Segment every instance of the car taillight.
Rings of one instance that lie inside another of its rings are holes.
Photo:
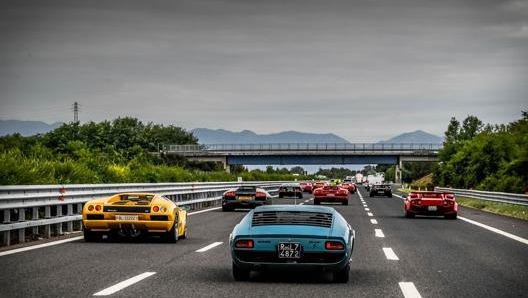
[[[248,248],[250,249],[254,247],[254,243],[253,240],[242,239],[244,240],[240,240],[236,241],[235,246],[237,248]]]
[[[454,205],[454,201],[450,200],[444,200],[444,206],[452,206]]]
[[[235,192],[233,191],[229,191],[224,194],[226,196],[231,196],[229,197],[235,196]]]
[[[342,194],[346,194],[349,192],[345,189],[341,189],[337,192],[339,193]]]
[[[96,211],[101,211],[102,209],[103,208],[99,205],[96,205],[95,208]]]
[[[88,211],[93,211],[94,210],[94,206],[93,205],[89,205],[88,207]]]
[[[152,208],[153,212],[159,212],[160,208],[157,206],[155,206]]]
[[[254,196],[259,197],[266,197],[266,194],[262,192],[256,192],[256,195]]]
[[[417,199],[419,200],[412,200],[411,203],[415,205],[421,205],[421,200]]]
[[[344,247],[343,243],[336,241],[326,241],[325,244],[325,249],[330,250],[343,250],[344,248]]]

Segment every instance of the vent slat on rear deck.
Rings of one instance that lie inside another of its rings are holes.
[[[311,226],[326,227],[328,228],[332,226],[333,215],[328,213],[310,212],[288,211],[269,211],[265,212],[255,212],[252,219],[252,226],[277,225],[306,225]]]

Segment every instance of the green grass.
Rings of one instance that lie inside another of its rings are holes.
[[[456,199],[459,205],[471,208],[485,211],[497,214],[508,216],[525,220],[528,220],[528,206],[524,206],[505,203],[491,202],[482,200],[474,199],[463,197],[457,197]]]
[[[528,206],[517,205],[505,203],[494,202],[464,197],[456,197],[457,202],[462,206],[502,215],[516,218],[524,220],[528,220]],[[408,193],[412,191],[409,189],[398,189],[398,191]]]

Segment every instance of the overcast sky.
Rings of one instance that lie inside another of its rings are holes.
[[[80,103],[79,118],[80,122],[112,120],[126,116],[135,117],[142,121],[182,127],[188,130],[201,127],[239,131],[247,129],[263,134],[292,130],[317,133],[334,133],[352,142],[374,142],[419,129],[442,137],[452,116],[461,121],[470,114],[476,116],[485,123],[504,124],[521,118],[521,111],[528,111],[528,1],[468,0],[180,0],[94,1],[1,0],[0,8],[0,119],[35,120],[51,123],[73,121],[73,102]]]

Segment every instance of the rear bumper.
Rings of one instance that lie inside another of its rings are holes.
[[[314,197],[314,202],[348,202],[348,196],[344,197],[345,196],[336,196],[332,197],[324,196],[316,197]]]
[[[436,206],[437,210],[428,210],[430,206],[418,206],[412,205],[405,211],[418,215],[424,215],[437,216],[446,215],[457,214],[457,210],[452,206]]]
[[[222,200],[222,207],[227,208],[254,208],[258,206],[266,205],[270,205],[271,203],[271,199],[267,199],[265,200],[251,200],[247,201],[235,200]]]
[[[85,229],[92,231],[97,231],[106,232],[114,230],[127,229],[142,230],[150,232],[166,232],[171,230],[174,224],[174,221],[128,221],[106,220],[83,220],[83,225]]]
[[[262,271],[270,271],[274,270],[287,271],[338,271],[345,267],[351,260],[350,256],[351,252],[348,254],[341,254],[339,260],[331,262],[316,262],[314,258],[312,262],[304,260],[294,261],[293,260],[287,261],[282,261],[278,260],[274,261],[268,258],[262,257],[262,254],[276,254],[276,252],[258,252],[254,259],[247,255],[242,259],[238,257],[236,252],[232,250],[231,252],[233,261],[238,267],[249,270]],[[330,261],[332,258],[329,258]]]

